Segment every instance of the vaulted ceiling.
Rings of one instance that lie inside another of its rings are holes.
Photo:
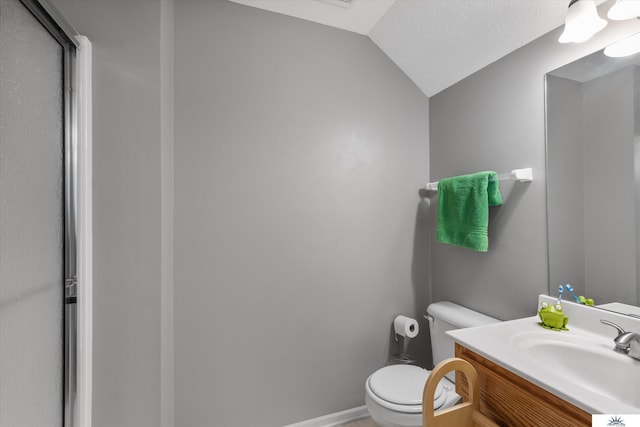
[[[366,35],[388,55],[427,96],[432,96],[469,75],[563,24],[569,0],[230,0],[243,4],[272,11]],[[606,0],[597,0],[598,5]]]

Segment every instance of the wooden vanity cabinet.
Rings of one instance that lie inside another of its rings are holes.
[[[480,411],[500,425],[507,427],[547,427],[570,426],[574,427],[591,426],[591,414],[569,403],[534,384],[490,361],[461,345],[456,343],[455,348],[455,355],[471,363],[478,373],[478,383],[480,391]],[[463,375],[456,375],[456,390],[466,401],[468,397],[468,385]]]

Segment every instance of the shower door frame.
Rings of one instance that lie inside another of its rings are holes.
[[[68,427],[91,427],[92,379],[92,140],[92,121],[91,74],[92,50],[90,41],[76,31],[53,3],[48,0],[19,0],[31,12],[64,49],[63,69],[64,111],[64,241],[64,304],[62,308],[64,317],[64,347],[60,350],[64,353],[63,426]]]

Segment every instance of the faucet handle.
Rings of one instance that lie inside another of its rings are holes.
[[[600,319],[600,322],[606,325],[613,327],[618,330],[619,335],[620,335],[625,333],[625,330],[623,328],[616,324],[610,321],[604,319]]]

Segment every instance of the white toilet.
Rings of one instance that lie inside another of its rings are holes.
[[[431,371],[410,365],[391,365],[382,368],[370,375],[366,382],[366,406],[373,420],[381,427],[422,427],[422,395],[424,386]],[[498,320],[450,302],[445,301],[431,304],[427,309],[434,365],[441,361],[454,356],[454,341],[446,335],[446,331],[500,322]],[[454,375],[451,371],[439,384],[434,395],[434,406],[436,410],[451,407],[459,401],[460,396],[455,393]]]

